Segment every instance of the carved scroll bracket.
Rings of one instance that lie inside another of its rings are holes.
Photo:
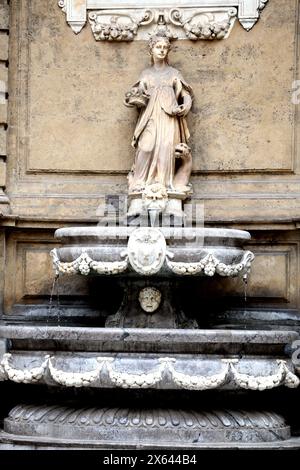
[[[261,12],[269,0],[182,0],[179,7],[175,6],[173,0],[144,0],[140,2],[129,0],[113,0],[109,2],[101,0],[59,0],[58,5],[66,15],[66,21],[77,35],[89,20],[94,37],[98,41],[118,41],[147,40],[149,36],[161,28],[173,39],[208,40],[228,38],[237,17],[242,25],[248,32],[258,20]]]

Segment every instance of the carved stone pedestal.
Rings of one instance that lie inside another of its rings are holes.
[[[272,412],[229,411],[207,410],[203,411],[166,409],[84,408],[72,408],[61,406],[35,406],[21,405],[14,408],[4,422],[4,431],[7,437],[10,435],[34,438],[46,438],[49,444],[56,441],[67,442],[71,446],[73,442],[96,447],[105,445],[130,447],[148,445],[159,446],[163,448],[171,446],[184,446],[195,448],[201,444],[220,443],[252,443],[270,442],[286,440],[290,438],[290,430],[282,417]]]

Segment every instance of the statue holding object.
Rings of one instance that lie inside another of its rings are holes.
[[[168,56],[170,49],[170,40],[160,33],[151,37],[149,41],[149,51],[152,58],[152,66],[143,71],[138,81],[125,96],[125,106],[136,107],[140,110],[139,118],[133,136],[132,145],[136,150],[135,161],[128,176],[129,186],[129,191],[132,201],[129,211],[129,215],[135,215],[146,209],[154,209],[182,215],[181,202],[191,194],[192,190],[189,181],[192,168],[192,159],[190,149],[187,144],[190,136],[186,121],[186,117],[192,107],[192,89],[182,76],[180,72],[168,64]],[[171,200],[179,203],[172,204]]]

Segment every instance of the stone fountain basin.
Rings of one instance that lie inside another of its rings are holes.
[[[171,227],[163,227],[159,229],[165,239],[167,251],[167,257],[175,263],[197,263],[208,255],[212,255],[220,264],[231,265],[240,263],[245,255],[244,244],[252,238],[248,232],[240,230],[211,228]],[[75,227],[58,229],[55,233],[55,238],[63,245],[55,251],[61,263],[70,263],[78,259],[85,252],[91,260],[98,262],[121,262],[126,252],[129,238],[138,228],[125,226],[113,227]],[[167,269],[163,266],[159,274],[174,274],[171,269]],[[128,271],[132,271],[130,264]]]
[[[160,227],[159,229],[163,234],[165,238],[169,240],[178,239],[178,245],[181,241],[186,242],[204,239],[207,246],[242,246],[246,241],[250,240],[251,236],[249,232],[243,230],[218,228],[169,227]],[[85,243],[88,241],[93,244],[110,244],[115,241],[119,244],[126,241],[131,234],[136,230],[137,226],[118,226],[114,227],[92,226],[87,227],[77,227],[61,228],[55,231],[55,237],[63,243],[72,245]]]
[[[96,352],[119,352],[184,353],[213,354],[241,356],[245,354],[270,356],[286,356],[286,346],[290,346],[299,336],[297,332],[291,331],[216,329],[178,329],[148,328],[103,328],[93,327],[47,326],[42,324],[33,326],[17,325],[0,325],[0,339],[10,340],[11,349],[18,350],[50,350]]]
[[[293,363],[290,356],[293,342],[300,337],[297,333],[289,331],[196,330],[130,329],[86,328],[6,325],[0,327],[0,338],[9,340],[9,349],[2,357],[0,377],[4,380],[10,380],[20,383],[45,383],[53,386],[102,388],[161,389],[205,390],[212,389],[239,389],[262,390],[283,386],[294,388],[300,384],[296,374],[300,371]]]

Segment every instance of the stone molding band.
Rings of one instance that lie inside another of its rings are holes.
[[[192,375],[176,371],[176,359],[167,357],[158,359],[157,366],[147,372],[141,373],[130,373],[126,371],[122,371],[115,367],[115,359],[111,357],[97,357],[97,367],[90,371],[76,372],[63,371],[53,363],[54,358],[46,354],[41,364],[37,367],[20,369],[13,366],[12,362],[14,355],[10,353],[5,353],[0,364],[0,381],[9,380],[18,383],[34,384],[49,376],[57,384],[62,386],[79,388],[92,386],[98,383],[99,387],[108,385],[128,389],[152,388],[167,380],[177,388],[187,390],[207,390],[219,388],[231,381],[240,389],[255,390],[261,391],[281,386],[285,386],[289,388],[298,388],[300,380],[287,365],[286,360],[276,360],[277,370],[272,374],[261,376],[255,376],[241,373],[236,369],[240,360],[232,359],[225,359],[219,360],[222,370],[215,375]]]

